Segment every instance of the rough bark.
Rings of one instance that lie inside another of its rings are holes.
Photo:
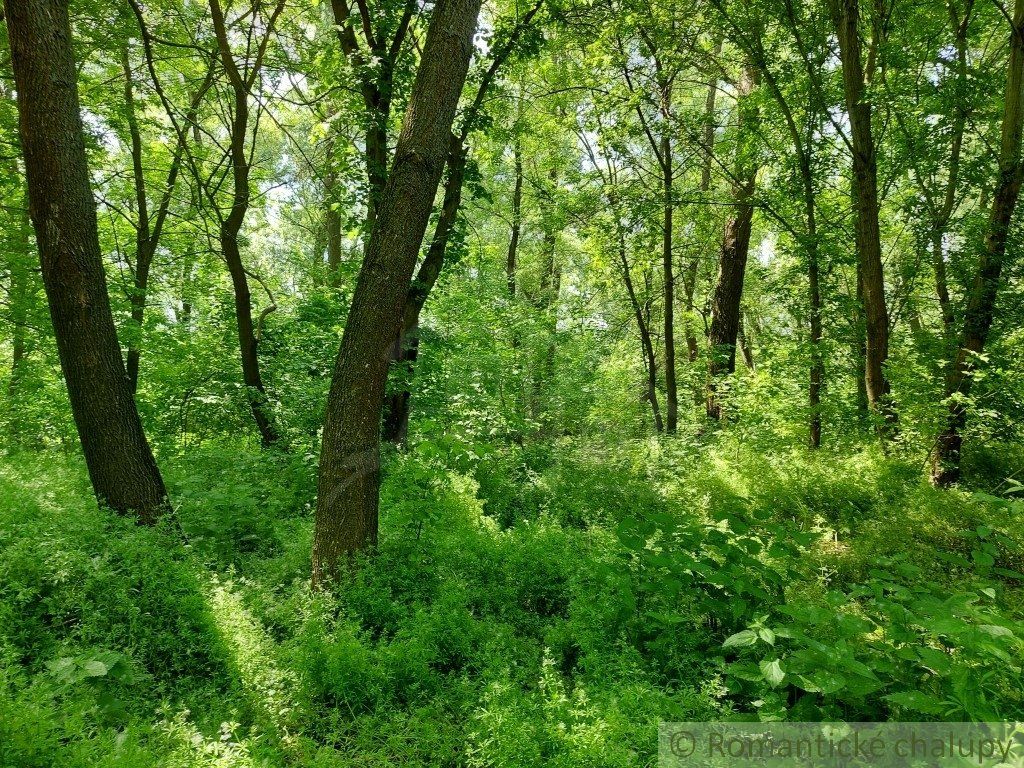
[[[1024,170],[1021,160],[1022,131],[1024,127],[1024,0],[1016,0],[1013,13],[998,166],[998,178],[992,202],[989,220],[977,269],[969,290],[957,352],[948,373],[945,392],[949,404],[945,429],[938,436],[932,457],[931,480],[936,486],[947,487],[959,479],[963,429],[966,423],[969,401],[977,355],[983,352],[992,325],[1002,272],[1008,260],[1006,248],[1010,225],[1018,202]]]
[[[744,137],[752,130],[758,118],[756,110],[748,106],[748,98],[758,84],[759,70],[749,65],[744,68],[737,90],[737,162],[732,185],[733,214],[725,225],[717,279],[712,298],[712,316],[709,332],[709,348],[707,415],[714,419],[721,419],[721,404],[716,395],[716,381],[720,376],[735,372],[736,346],[740,323],[740,308],[751,234],[754,209],[753,200],[758,166],[744,151]]]
[[[872,126],[872,106],[866,90],[866,78],[874,73],[873,55],[869,57],[869,69],[864,67],[858,28],[860,15],[859,0],[830,0],[840,52],[846,106],[850,124],[850,143],[852,158],[855,217],[855,239],[862,284],[866,342],[865,363],[865,384],[870,407],[882,417],[880,432],[891,437],[895,427],[896,415],[890,399],[890,385],[885,373],[889,342],[889,318],[886,304],[879,224],[879,203],[877,181],[877,153]],[[877,48],[877,39],[872,49]]]
[[[98,499],[119,512],[137,515],[142,522],[153,523],[167,507],[166,490],[141,424],[129,384],[111,312],[98,236],[95,202],[91,192],[77,88],[77,76],[66,0],[6,0],[7,23],[17,92],[20,132],[33,222],[58,353],[89,474]]]
[[[376,543],[378,526],[380,429],[390,351],[401,326],[413,271],[448,152],[449,135],[473,50],[472,42],[481,0],[439,0],[433,11],[423,51],[394,158],[357,282],[332,379],[323,433],[312,556],[313,584],[321,587],[338,576],[342,564],[357,551]]]

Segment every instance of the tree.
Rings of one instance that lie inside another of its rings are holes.
[[[721,404],[716,395],[716,379],[724,373],[730,374],[735,371],[737,337],[740,329],[742,295],[750,242],[754,208],[754,195],[758,166],[747,138],[756,128],[757,110],[751,103],[751,96],[758,84],[759,70],[748,63],[744,68],[737,87],[737,132],[736,169],[732,177],[732,198],[734,212],[726,223],[723,236],[718,275],[712,299],[712,318],[709,333],[709,354],[707,415],[714,419],[721,419]]]
[[[872,104],[868,87],[875,74],[879,49],[883,44],[891,9],[884,0],[874,4],[872,18],[872,35],[865,65],[860,35],[860,0],[829,0],[839,46],[845,98],[850,127],[849,142],[853,165],[852,194],[856,217],[855,234],[865,321],[865,386],[869,404],[884,419],[883,433],[889,433],[897,418],[890,399],[890,384],[884,369],[889,353],[889,317],[886,301],[879,222],[879,205],[877,171],[877,151],[872,124]]]
[[[266,17],[262,19],[262,37],[258,39],[252,61],[247,61],[244,70],[239,67],[231,47],[226,20],[218,0],[209,0],[220,60],[228,79],[233,100],[229,115],[229,146],[227,157],[232,183],[232,196],[228,213],[224,215],[214,196],[209,195],[219,223],[219,238],[222,255],[227,265],[233,288],[236,319],[244,382],[247,389],[249,404],[264,445],[271,445],[279,439],[261,373],[258,352],[258,335],[253,320],[251,295],[248,279],[250,273],[243,264],[239,243],[239,236],[251,202],[249,133],[250,129],[249,98],[259,76],[276,21],[284,7],[284,0],[277,0]],[[257,14],[261,9],[255,1],[249,12],[248,53],[251,49]]]
[[[92,485],[98,499],[119,512],[136,514],[142,522],[153,523],[167,508],[167,493],[137,412],[113,322],[99,242],[95,203],[91,191],[77,87],[77,72],[66,0],[6,0],[5,5],[20,118],[20,131],[32,219],[59,357]]]
[[[1001,276],[1008,261],[1007,244],[1011,222],[1017,205],[1024,174],[1024,165],[1021,158],[1022,133],[1024,129],[1024,0],[1016,0],[1010,24],[1009,49],[996,185],[978,264],[968,294],[958,348],[946,379],[945,394],[948,406],[945,428],[938,436],[932,456],[931,480],[935,486],[946,487],[960,478],[960,462],[963,438],[961,433],[966,423],[969,398],[978,358],[983,352],[994,318]]]
[[[407,111],[364,260],[357,281],[331,383],[322,440],[312,559],[314,585],[322,586],[338,575],[342,561],[361,549],[376,544],[378,530],[380,427],[390,351],[401,324],[414,268],[448,152],[450,132],[472,54],[480,0],[439,0],[433,11]]]

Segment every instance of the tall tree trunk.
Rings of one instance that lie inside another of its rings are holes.
[[[857,388],[856,403],[858,416],[863,420],[868,420],[870,406],[867,385],[866,367],[867,353],[866,325],[864,309],[864,290],[861,266],[858,262],[856,269],[856,301],[854,311],[852,354],[855,364],[855,379]]]
[[[514,167],[515,179],[512,202],[512,223],[510,239],[506,262],[506,280],[510,297],[514,298],[516,294],[516,275],[518,263],[518,248],[521,235],[522,223],[522,209],[523,175],[521,140],[517,135],[514,141]]]
[[[22,443],[22,420],[18,401],[22,388],[28,351],[28,322],[34,300],[35,292],[30,265],[33,255],[31,251],[32,226],[29,214],[29,203],[26,197],[23,202],[16,231],[16,246],[10,254],[10,320],[12,328],[12,350],[10,376],[7,395],[11,410],[9,425],[13,443]],[[12,178],[18,179],[22,176],[16,162],[11,161]]]
[[[340,288],[340,270],[342,251],[342,217],[339,208],[339,202],[336,197],[338,181],[336,172],[332,169],[325,177],[325,193],[324,222],[327,257],[328,284],[333,288]],[[329,158],[327,162],[333,162],[333,158]],[[333,141],[329,144],[333,149]]]
[[[532,373],[531,399],[531,416],[534,421],[540,423],[542,432],[549,426],[547,416],[549,412],[545,391],[554,378],[555,360],[555,336],[557,329],[557,316],[561,277],[560,270],[556,259],[557,231],[549,210],[543,221],[544,229],[541,250],[542,259],[539,288],[536,300],[537,309],[543,314],[546,326],[547,342]],[[557,189],[558,173],[556,167],[550,170],[550,178],[552,193]],[[549,200],[548,205],[553,209],[555,201]]]
[[[667,125],[661,138],[662,190],[663,217],[662,258],[664,293],[664,331],[666,398],[666,433],[672,434],[676,433],[678,420],[678,392],[676,376],[674,326],[674,295],[673,218],[674,210],[672,149]],[[669,115],[670,86],[664,86],[662,97],[664,114],[667,123]]]
[[[744,313],[741,308],[737,331],[737,337],[745,366],[751,371],[756,370],[753,353],[753,341],[751,337],[747,332],[745,326]]]
[[[492,50],[491,62],[478,85],[475,97],[462,116],[462,126],[459,132],[451,134],[446,164],[448,170],[442,205],[427,254],[417,271],[406,300],[401,327],[392,351],[392,370],[401,369],[401,379],[395,383],[394,391],[385,403],[383,426],[385,440],[402,444],[407,440],[411,397],[410,384],[418,357],[420,316],[427,300],[440,275],[446,260],[447,248],[459,215],[469,150],[468,140],[483,106],[484,100],[497,72],[508,58],[540,9],[544,0],[537,1],[519,20],[507,38]],[[514,206],[521,206],[522,167],[520,158],[518,167],[519,201]],[[512,270],[513,290],[515,266]]]
[[[359,549],[376,544],[378,528],[380,429],[390,351],[402,322],[413,271],[448,152],[449,135],[473,50],[472,41],[481,0],[439,0],[434,7],[403,127],[352,300],[328,396],[322,446],[312,553],[313,585],[320,587],[336,577],[343,561]]]
[[[124,97],[130,140],[133,176],[136,201],[136,238],[133,288],[130,299],[132,328],[130,333],[126,361],[126,368],[132,394],[137,392],[142,330],[149,273],[154,252],[150,247],[150,228],[141,136],[136,115],[133,76],[126,44],[122,51],[122,64],[125,80]]]
[[[395,443],[404,443],[408,434],[411,395],[409,381],[413,374],[419,350],[419,332],[420,316],[428,296],[439,276],[444,263],[448,243],[457,219],[460,206],[468,149],[459,136],[451,135],[447,161],[448,175],[443,202],[427,254],[416,273],[408,294],[401,327],[392,350],[392,367],[401,369],[401,380],[395,383],[395,389],[385,402],[383,426],[384,440]]]
[[[627,256],[625,233],[616,212],[617,225],[618,253],[624,281],[637,324],[641,340],[641,348],[647,375],[647,389],[644,397],[651,405],[656,430],[659,434],[665,430],[657,395],[657,361],[650,329],[641,304],[636,293]]]
[[[179,136],[167,174],[165,185],[154,215],[150,218],[144,169],[142,141],[136,114],[134,91],[134,79],[126,45],[122,51],[122,64],[125,81],[124,97],[129,131],[137,216],[133,276],[133,287],[130,299],[132,329],[127,346],[126,367],[133,395],[137,392],[144,318],[151,267],[169,211],[180,168],[188,134],[184,133]],[[200,103],[212,83],[213,72],[210,68],[203,83],[192,96],[185,118],[186,124],[194,124]]]
[[[60,361],[92,484],[99,500],[120,512],[136,514],[142,522],[153,523],[167,507],[166,491],[158,468],[145,437],[126,374],[111,312],[99,242],[95,203],[91,192],[76,80],[77,76],[66,0],[4,0],[19,109],[21,142],[24,155],[31,213]]]
[[[700,191],[705,196],[710,192],[712,180],[712,168],[714,161],[714,150],[716,125],[716,104],[718,89],[718,79],[716,75],[708,82],[704,108],[703,146],[704,157],[702,161]],[[694,299],[699,267],[699,254],[695,254],[687,265],[683,278],[686,315],[685,330],[689,362],[696,361],[699,351],[697,337],[693,327]],[[717,58],[722,52],[722,37],[716,39],[712,54]]]
[[[881,434],[891,436],[895,428],[896,414],[890,399],[890,386],[884,369],[888,356],[889,334],[889,318],[886,304],[879,225],[879,210],[876,149],[872,126],[872,106],[865,87],[867,73],[863,67],[859,31],[859,0],[830,0],[840,51],[846,105],[850,123],[850,139],[853,167],[853,195],[856,212],[855,241],[861,271],[866,337],[865,380],[869,404],[884,420],[880,428]]]
[[[1008,260],[1006,250],[1009,229],[1019,197],[1024,170],[1021,160],[1022,130],[1024,126],[1024,0],[1016,0],[1013,11],[999,158],[998,179],[993,197],[989,221],[977,270],[968,293],[959,347],[948,374],[945,393],[948,401],[948,414],[945,428],[938,437],[933,451],[931,476],[933,484],[941,488],[959,480],[963,428],[966,422],[976,356],[982,353],[993,321],[1001,274]]]
[[[209,1],[221,61],[230,82],[234,99],[231,117],[229,155],[232,178],[232,203],[230,211],[220,222],[219,238],[222,255],[227,265],[233,288],[236,322],[244,382],[250,407],[265,447],[278,441],[279,435],[273,421],[270,405],[262,379],[258,354],[258,342],[252,315],[252,303],[247,274],[240,254],[239,237],[250,203],[250,168],[248,152],[249,110],[249,95],[260,69],[264,52],[275,22],[283,7],[284,0],[278,0],[267,23],[264,39],[254,62],[245,76],[238,68],[231,50],[223,13],[218,0]]]
[[[716,379],[724,374],[735,372],[736,345],[740,322],[740,310],[746,265],[748,258],[754,208],[753,201],[758,165],[748,157],[744,147],[747,135],[751,134],[758,119],[757,110],[749,104],[749,97],[758,84],[758,70],[750,65],[746,65],[737,88],[737,161],[732,190],[734,213],[725,226],[718,275],[712,299],[712,317],[709,332],[709,353],[707,415],[714,419],[721,419],[721,404],[716,395]]]

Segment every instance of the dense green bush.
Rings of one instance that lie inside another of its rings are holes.
[[[660,719],[1017,718],[1024,714],[1020,669],[1024,623],[1019,609],[1024,553],[1016,495],[934,491],[919,483],[915,467],[866,449],[813,456],[797,449],[766,451],[719,438],[713,450],[693,440],[602,443],[561,440],[546,452],[448,437],[386,457],[381,544],[335,595],[311,594],[308,588],[313,465],[306,451],[254,453],[214,442],[169,460],[168,477],[179,503],[175,526],[144,530],[95,507],[77,461],[9,456],[0,471],[0,766],[238,766],[263,765],[620,766],[648,764],[654,749]]]

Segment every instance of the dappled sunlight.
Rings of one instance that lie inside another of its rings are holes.
[[[229,658],[229,664],[237,676],[238,682],[255,714],[255,728],[271,737],[286,750],[294,746],[294,738],[289,730],[294,709],[293,695],[296,687],[295,672],[280,667],[275,654],[274,643],[260,624],[244,606],[243,599],[231,581],[222,581],[216,576],[212,576],[204,588],[204,594],[211,617],[222,640]]]

